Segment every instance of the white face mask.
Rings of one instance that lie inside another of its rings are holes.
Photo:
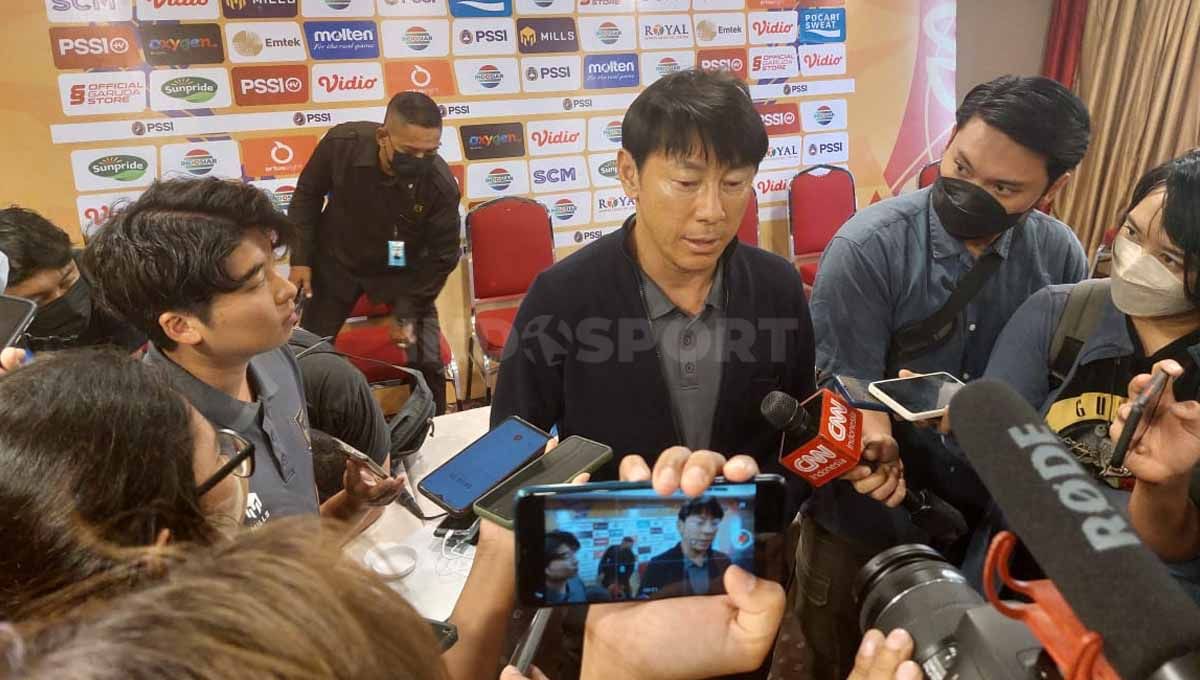
[[[1114,305],[1127,316],[1148,318],[1170,316],[1194,310],[1195,306],[1187,296],[1183,282],[1178,278],[1160,261],[1122,233],[1115,240],[1113,252],[1113,268],[1111,290]]]

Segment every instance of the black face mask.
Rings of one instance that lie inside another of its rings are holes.
[[[418,178],[424,176],[432,169],[434,154],[427,154],[422,157],[418,157],[397,151],[393,153],[391,160],[391,167],[396,176],[403,177]]]
[[[1018,224],[1030,211],[1011,214],[987,191],[969,182],[953,178],[939,177],[932,187],[932,205],[945,230],[956,238],[965,240],[985,238],[996,235]]]
[[[59,349],[74,345],[89,327],[92,315],[92,304],[90,284],[81,276],[76,282],[64,295],[45,305],[39,305],[34,319],[28,329],[31,348],[36,351]]]

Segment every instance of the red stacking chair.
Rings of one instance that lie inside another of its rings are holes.
[[[940,160],[929,163],[923,167],[919,173],[918,178],[918,189],[922,189],[932,185],[940,174]]]
[[[363,294],[357,301],[347,320],[348,327],[341,331],[334,342],[335,349],[344,354],[365,376],[371,385],[384,386],[409,382],[407,374],[376,362],[405,366],[408,362],[407,353],[391,340],[387,324],[378,322],[391,316],[391,305],[371,303]],[[458,364],[443,332],[440,336],[440,355],[446,381],[453,390],[457,409],[462,410],[462,394]],[[376,361],[365,361],[354,357],[364,357]],[[434,385],[429,385],[431,390],[439,388]]]
[[[839,229],[857,211],[853,177],[849,171],[841,167],[826,165],[816,165],[803,170],[790,181],[788,206],[790,230],[791,252],[805,285],[812,286],[817,274],[819,259],[825,247]]]
[[[485,396],[490,403],[492,385],[490,377],[498,371],[500,356],[512,326],[519,303],[537,275],[554,263],[554,245],[551,218],[543,204],[523,197],[504,197],[489,201],[472,209],[466,217],[467,247],[472,332],[469,338],[467,384],[467,395],[471,393],[476,344],[479,349],[478,361],[485,384]]]
[[[759,246],[759,233],[758,202],[756,192],[752,192],[752,195],[748,203],[737,233],[737,237],[740,241],[749,245],[755,246]]]

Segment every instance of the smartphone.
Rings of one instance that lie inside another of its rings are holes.
[[[470,513],[473,503],[536,456],[540,454],[551,436],[516,416],[511,416],[424,477],[418,485],[419,491],[450,514],[459,515]]]
[[[869,388],[869,381],[848,376],[833,376],[833,384],[836,390],[853,406],[859,409],[885,412],[889,410],[887,406],[871,395]]]
[[[941,417],[945,414],[952,398],[964,384],[946,371],[909,377],[871,382],[868,387],[870,394],[884,404],[893,412],[908,421],[918,421]]]
[[[17,297],[5,295],[0,295],[0,340],[4,340],[0,348],[16,345],[22,337],[35,316],[37,305],[33,301]]]
[[[302,316],[304,309],[307,304],[309,299],[306,293],[305,287],[302,282],[298,287],[297,293],[294,302],[295,305],[294,312],[299,320]]]
[[[529,626],[520,639],[510,659],[509,664],[517,668],[523,678],[527,676],[540,647],[545,631],[552,613],[553,609],[547,607],[538,609],[535,613]]]
[[[448,515],[443,519],[435,529],[434,534],[435,537],[443,537],[446,533],[463,532],[470,531],[473,526],[479,521],[479,518],[472,514],[468,513],[460,516]]]
[[[390,478],[390,475],[376,462],[364,453],[349,445],[335,438],[343,455],[348,459],[352,458],[362,463],[377,477],[382,480]]]
[[[1133,436],[1140,426],[1140,422],[1145,415],[1147,407],[1153,403],[1155,409],[1170,376],[1165,371],[1159,370],[1154,374],[1148,387],[1132,401],[1129,415],[1124,425],[1122,432],[1115,445],[1109,467],[1115,469],[1120,469],[1124,467],[1124,460]]]
[[[426,622],[430,625],[435,637],[438,641],[441,651],[446,651],[456,643],[458,639],[458,631],[456,626],[451,623],[425,618]]]
[[[782,580],[784,563],[780,546],[787,521],[784,515],[785,484],[779,475],[761,475],[746,483],[729,483],[719,478],[703,495],[689,499],[680,492],[660,497],[647,482],[619,482],[531,487],[518,492],[515,528],[518,601],[525,606],[538,607],[725,593],[723,577],[726,568],[733,563],[769,580]]]
[[[549,452],[530,463],[474,503],[475,513],[511,530],[514,521],[516,497],[520,489],[530,486],[567,483],[583,472],[593,472],[612,458],[612,447],[578,436],[570,436]]]

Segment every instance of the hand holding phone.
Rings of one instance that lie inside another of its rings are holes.
[[[1147,428],[1152,420],[1156,408],[1170,377],[1167,372],[1160,368],[1155,371],[1147,388],[1138,395],[1133,401],[1119,438],[1115,445],[1109,467],[1114,470],[1119,470],[1123,468],[1127,452],[1136,434],[1139,438],[1145,431],[1139,432],[1141,422],[1149,409],[1150,417],[1147,421]]]
[[[918,374],[905,377],[871,382],[868,387],[869,393],[902,418],[911,422],[940,418],[947,412],[951,399],[964,384],[952,375],[945,372]]]

